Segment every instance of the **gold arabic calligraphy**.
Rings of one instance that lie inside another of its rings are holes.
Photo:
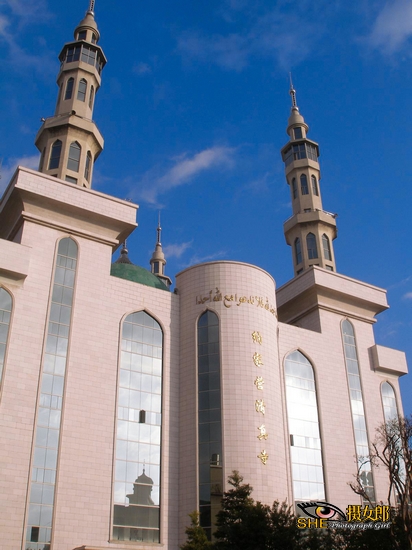
[[[262,297],[256,296],[239,296],[239,299],[237,294],[227,294],[223,295],[217,287],[213,296],[213,290],[208,291],[210,292],[204,296],[196,296],[196,304],[200,304],[223,301],[224,307],[229,308],[233,305],[232,302],[235,302],[237,306],[245,303],[255,305],[268,311],[274,315],[276,315],[276,310],[269,302],[267,297],[265,301]]]

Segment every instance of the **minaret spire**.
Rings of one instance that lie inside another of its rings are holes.
[[[291,97],[292,101],[292,109],[294,109],[299,110],[297,106],[296,97],[296,91],[293,86],[292,77],[291,73],[289,73],[290,79],[290,89],[289,93]]]
[[[161,245],[161,233],[162,229],[160,223],[160,210],[159,210],[158,214],[158,218],[157,235],[157,244]]]
[[[94,16],[94,10],[95,4],[95,0],[90,0],[89,8],[87,12],[88,13]]]
[[[162,249],[161,238],[161,233],[162,229],[160,223],[160,210],[158,216],[157,235],[157,239],[154,251],[150,260],[151,268],[151,272],[157,276],[169,289],[172,284],[172,282],[169,277],[165,275],[165,267],[166,263],[165,256]]]
[[[295,276],[312,266],[318,266],[331,271],[336,271],[336,267],[332,244],[337,235],[335,215],[323,210],[320,189],[319,147],[317,143],[308,139],[307,135],[309,128],[299,111],[296,100],[296,93],[290,76],[290,94],[292,101],[291,113],[288,122],[287,132],[290,138],[289,142],[281,150],[282,158],[285,164],[286,179],[291,191],[293,215],[284,223],[284,230],[286,241],[292,248],[293,263]]]
[[[106,63],[105,55],[98,43],[100,36],[94,17],[95,1],[91,0],[85,16],[74,30],[74,41],[65,44],[59,56],[61,63],[57,81],[59,92],[54,116],[45,119],[36,137],[35,143],[41,154],[39,171],[44,173],[83,187],[91,187],[94,163],[103,149],[104,140],[92,118],[96,94],[101,84],[101,73]]]

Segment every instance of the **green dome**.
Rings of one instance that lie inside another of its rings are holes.
[[[146,269],[130,263],[112,263],[110,275],[113,276],[142,284],[151,287],[167,291],[169,291],[165,284],[155,275]]]

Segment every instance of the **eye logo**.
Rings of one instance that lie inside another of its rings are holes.
[[[312,518],[317,519],[326,519],[330,520],[333,519],[341,521],[346,521],[346,515],[336,506],[326,502],[312,501],[308,502],[298,503],[297,506],[302,510],[304,514]]]

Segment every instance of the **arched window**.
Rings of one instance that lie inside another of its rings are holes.
[[[388,382],[384,382],[381,386],[381,394],[384,413],[385,422],[388,422],[393,419],[398,417],[398,413],[396,400],[394,390],[392,386]]]
[[[293,178],[292,181],[292,191],[293,199],[296,199],[298,195],[296,180],[296,178]]]
[[[311,177],[312,189],[312,191],[315,196],[317,196],[319,195],[317,181],[316,177],[313,174]]]
[[[301,243],[299,238],[296,238],[294,243],[295,249],[296,264],[298,265],[299,264],[302,262],[302,258]]]
[[[309,194],[307,178],[305,174],[302,174],[300,177],[301,189],[301,193],[302,195],[306,195]]]
[[[202,314],[198,321],[198,420],[199,462],[199,500],[200,524],[205,530],[210,540],[215,523],[215,514],[220,509],[221,491],[223,487],[222,454],[221,402],[220,377],[219,319],[215,313],[209,310]]]
[[[74,78],[72,77],[68,79],[66,86],[66,90],[64,99],[67,100],[71,99],[74,85]]]
[[[317,244],[315,235],[313,233],[309,233],[306,238],[308,257],[308,259],[314,259],[318,258]]]
[[[92,158],[91,153],[92,152],[88,151],[86,157],[85,168],[85,172],[84,176],[87,182],[88,181],[89,183],[90,179],[90,175],[91,165]]]
[[[345,359],[348,381],[351,405],[354,432],[357,458],[359,462],[361,478],[363,486],[370,498],[373,503],[375,499],[374,485],[370,463],[362,460],[369,455],[369,447],[367,429],[365,420],[362,391],[356,342],[354,330],[352,323],[346,319],[342,323],[342,331]]]
[[[1,386],[2,378],[4,367],[5,361],[6,347],[7,343],[10,324],[12,307],[12,299],[10,294],[4,288],[0,287],[0,388]]]
[[[49,170],[58,168],[59,166],[60,159],[62,146],[62,141],[60,140],[56,140],[53,144],[52,146],[48,170],[49,168]]]
[[[118,387],[116,446],[115,454],[116,460],[114,479],[113,540],[160,543],[160,491],[161,445],[162,379],[163,332],[158,322],[144,311],[128,314],[123,323],[121,337],[121,357],[119,366]]]
[[[78,100],[84,102],[86,97],[87,83],[88,82],[84,79],[81,79],[79,83],[77,97]]]
[[[57,254],[54,270],[53,285],[51,291],[48,323],[45,336],[45,349],[38,400],[31,479],[31,490],[28,499],[28,515],[27,538],[25,548],[36,549],[50,548],[53,525],[53,509],[58,460],[61,420],[64,400],[65,378],[66,367],[77,262],[78,248],[76,242],[70,238],[63,238],[58,242]]]
[[[70,146],[69,153],[67,168],[78,173],[79,169],[80,158],[81,152],[81,148],[78,142],[72,142]]]
[[[91,86],[89,98],[89,108],[91,109],[93,108],[94,96],[94,88],[95,87]]]
[[[285,374],[286,396],[290,437],[290,449],[291,455],[294,501],[321,500],[325,498],[322,454],[315,381],[312,365],[300,351],[294,351],[287,356],[285,362]]]
[[[323,234],[322,237],[322,244],[325,261],[326,260],[332,261],[332,257],[331,253],[330,242],[328,236],[325,234]]]

